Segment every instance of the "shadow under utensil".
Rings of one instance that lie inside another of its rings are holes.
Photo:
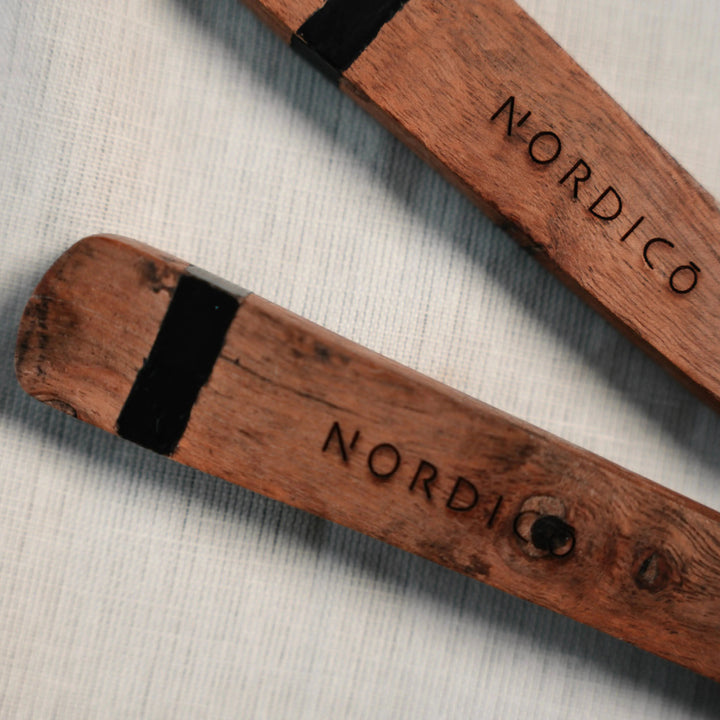
[[[693,717],[715,717],[720,701],[720,685],[589,628],[385,544],[173,462],[50,409],[24,394],[16,382],[11,352],[22,310],[41,273],[17,279],[16,290],[0,299],[0,310],[5,321],[0,325],[0,346],[9,349],[0,358],[0,414],[64,452],[76,454],[101,469],[112,471],[114,491],[123,495],[141,472],[143,482],[156,483],[161,496],[172,506],[185,503],[202,507],[202,514],[213,514],[231,522],[247,524],[258,539],[265,538],[269,545],[301,546],[321,560],[322,571],[332,577],[343,571],[362,576],[367,582],[396,597],[421,598],[432,605],[434,615],[448,614],[448,622],[456,622],[458,617],[480,636],[491,628],[515,643],[555,655],[569,671],[579,665],[592,669],[593,678],[599,675],[664,698],[667,704],[693,713]],[[240,546],[228,551],[242,553]]]
[[[89,457],[88,445],[101,442],[103,452],[93,452],[90,461],[127,469],[127,464],[116,462],[121,455],[129,455],[145,468],[150,482],[160,482],[168,496],[190,494],[190,500],[216,513],[229,513],[234,521],[273,528],[283,542],[301,542],[326,558],[330,566],[349,565],[393,594],[421,595],[440,612],[450,604],[461,607],[464,620],[471,624],[500,627],[511,637],[540,644],[565,657],[570,657],[624,683],[640,687],[697,717],[716,718],[720,700],[720,686],[600,633],[383,544],[175,464],[48,409],[25,395],[15,382],[12,355],[19,317],[36,281],[54,257],[34,276],[17,280],[21,292],[1,298],[0,346],[7,349],[0,360],[0,413],[67,451]],[[556,282],[509,242],[494,248],[494,230],[487,241],[470,228],[464,236],[446,232],[448,242],[456,243],[486,271],[498,277],[536,318],[550,327],[558,338],[586,357],[623,392],[656,418],[659,407],[681,408],[680,416],[659,418],[664,428],[717,467],[720,451],[681,426],[698,419],[705,410],[652,363],[561,287],[548,293],[547,284]],[[249,12],[231,0],[204,2],[178,1],[205,30],[222,39],[239,59],[257,72],[264,63],[271,71],[262,75],[267,85],[336,139],[339,152],[352,152],[362,158],[362,147],[343,144],[341,131],[324,108],[350,103],[311,69],[293,69],[300,62],[276,40],[277,58],[267,59],[264,49],[243,44],[243,24],[259,22]],[[367,169],[392,192],[405,200],[412,211],[444,232],[443,214],[424,206],[425,192],[442,188],[444,214],[468,218],[471,225],[489,222],[454,190],[446,189],[424,165],[398,143],[388,139],[383,146],[394,162],[364,157]],[[657,375],[649,387],[661,387],[667,395],[663,404],[658,403],[653,391],[616,376],[617,353],[630,353],[635,370]],[[298,88],[290,81],[297,71],[309,79]],[[589,350],[584,330],[589,324],[596,339]],[[716,418],[707,423],[718,438]],[[480,253],[474,246],[482,242],[489,246]],[[323,98],[307,94],[308,86]],[[268,523],[268,517],[278,517],[278,523]]]
[[[297,112],[323,131],[334,144],[336,153],[350,155],[356,164],[407,206],[410,213],[456,248],[514,298],[536,322],[549,329],[557,340],[590,365],[607,383],[639,409],[669,442],[677,443],[714,472],[720,465],[720,414],[704,405],[649,357],[539,265],[465,198],[310,66],[273,35],[249,10],[234,0],[174,0],[201,30],[221,42],[236,62]],[[360,138],[355,130],[358,126],[367,129]]]

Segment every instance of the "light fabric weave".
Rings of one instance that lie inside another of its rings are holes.
[[[617,641],[409,555],[180,466],[56,413],[23,395],[14,381],[12,351],[19,314],[43,271],[72,242],[97,230],[128,235],[167,250],[367,346],[720,510],[720,420],[530,259],[474,208],[232,0],[75,0],[71,2],[4,0],[0,5],[0,459],[0,718],[162,718],[412,718],[693,720],[720,716],[720,686]],[[710,0],[524,0],[523,4],[582,65],[717,197],[720,192],[720,5]]]

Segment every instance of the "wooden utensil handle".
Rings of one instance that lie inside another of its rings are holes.
[[[720,409],[720,215],[714,200],[605,93],[512,0],[327,0],[244,0],[288,42],[313,59],[348,94],[464,192],[558,276],[701,397]]]
[[[194,467],[380,539],[566,615],[720,680],[720,514],[337,336],[254,295],[249,295],[148,247],[110,236],[96,236],[77,243],[51,267],[26,307],[19,334],[16,357],[17,376],[28,393],[68,413]]]

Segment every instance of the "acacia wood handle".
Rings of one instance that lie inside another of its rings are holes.
[[[94,236],[74,245],[48,271],[23,312],[15,360],[19,381],[28,393],[63,411],[199,469],[375,537],[595,627],[720,681],[720,514],[339,337],[276,306],[139,243],[108,236]]]
[[[720,409],[720,215],[713,199],[599,87],[513,0],[281,0],[245,0],[271,27],[324,70],[348,94],[464,192],[559,277],[703,399]]]

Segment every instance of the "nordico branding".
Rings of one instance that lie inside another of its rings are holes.
[[[364,461],[370,477],[377,482],[384,483],[393,480],[406,483],[409,491],[421,493],[431,505],[436,503],[455,513],[466,513],[475,511],[484,513],[487,528],[493,527],[503,502],[503,495],[493,496],[490,503],[482,502],[488,499],[476,482],[462,476],[446,477],[436,465],[424,458],[405,459],[401,449],[393,443],[384,442],[368,447],[360,447],[361,432],[357,429],[351,434],[344,433],[338,421],[332,424],[322,447],[322,453],[330,453],[347,465],[356,454]]]
[[[593,169],[582,156],[573,155],[567,160],[561,137],[551,129],[536,129],[527,142],[527,152],[531,161],[538,166],[557,166],[559,170],[556,177],[558,184],[567,187],[569,199],[581,203],[590,215],[602,223],[616,223],[618,243],[629,243],[639,239],[642,244],[642,255],[645,265],[660,276],[665,276],[670,290],[676,295],[685,295],[693,291],[698,284],[701,268],[692,260],[687,261],[678,257],[680,251],[672,240],[659,236],[641,237],[648,217],[644,214],[628,218],[624,213],[625,207],[622,193],[615,184],[609,184],[599,193],[583,186],[593,175]],[[509,96],[489,118],[490,122],[503,121],[506,135],[526,142],[517,129],[532,126],[532,111],[516,113],[516,96]]]

